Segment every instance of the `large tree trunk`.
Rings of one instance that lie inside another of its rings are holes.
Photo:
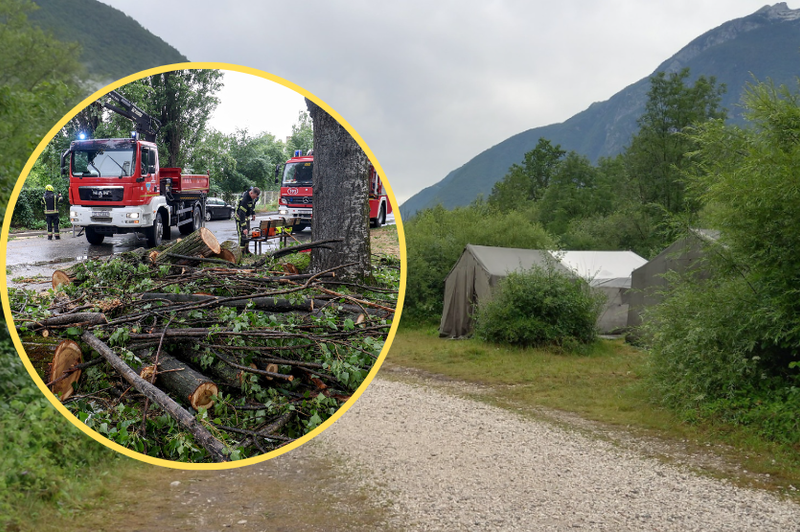
[[[362,279],[371,275],[369,228],[369,182],[368,178],[369,162],[365,153],[349,132],[323,109],[310,100],[305,99],[314,127],[313,205],[312,232],[313,240],[343,239],[327,248],[313,248],[311,254],[311,269],[316,272],[351,263],[356,263],[342,270],[343,277]]]

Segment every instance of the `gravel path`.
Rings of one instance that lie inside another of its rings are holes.
[[[434,531],[475,530],[647,530],[706,531],[761,530],[800,531],[800,506],[763,491],[737,488],[727,482],[701,477],[684,470],[550,424],[531,421],[504,410],[454,396],[425,386],[376,379],[351,409],[331,427],[307,445],[313,453],[339,456],[355,476],[380,494],[374,503],[389,506],[398,529]]]

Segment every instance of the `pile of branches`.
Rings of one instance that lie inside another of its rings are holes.
[[[78,419],[111,440],[139,452],[170,460],[198,462],[237,460],[272,451],[311,431],[333,415],[363,382],[380,353],[392,323],[399,285],[399,264],[390,257],[375,262],[374,277],[368,284],[343,282],[337,275],[338,268],[312,274],[299,273],[308,262],[307,254],[281,250],[249,264],[239,264],[196,249],[193,256],[174,252],[174,242],[154,251],[136,250],[106,260],[86,261],[53,275],[55,289],[44,292],[11,288],[10,299],[16,328],[28,355],[43,380]],[[288,256],[282,265],[275,256]],[[304,249],[325,243],[310,243]]]

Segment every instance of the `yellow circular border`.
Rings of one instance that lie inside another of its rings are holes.
[[[349,400],[328,419],[317,428],[286,446],[271,452],[244,460],[219,463],[185,463],[151,457],[124,447],[104,437],[81,422],[55,397],[38,375],[26,354],[15,328],[10,309],[8,290],[2,290],[1,296],[6,322],[15,346],[27,370],[38,387],[59,412],[83,432],[102,444],[129,457],[154,465],[175,469],[194,470],[224,470],[256,464],[281,455],[311,440],[329,427],[353,405],[377,374],[395,337],[401,316],[406,284],[406,254],[405,237],[397,202],[387,178],[383,180],[395,217],[400,248],[401,262],[400,287],[396,310],[392,325],[381,352],[366,378]],[[19,177],[9,200],[0,238],[0,262],[2,266],[0,277],[3,286],[7,286],[6,262],[11,216],[23,184],[34,164],[48,143],[77,113],[109,92],[126,84],[149,76],[175,70],[194,69],[209,69],[233,71],[249,74],[277,83],[302,95],[326,111],[344,127],[363,149],[381,176],[386,176],[373,153],[354,129],[337,112],[310,92],[287,80],[263,71],[235,64],[206,62],[188,62],[168,65],[146,70],[119,80],[99,90],[78,104],[53,127],[38,145],[28,160]]]

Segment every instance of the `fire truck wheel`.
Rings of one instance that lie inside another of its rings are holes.
[[[162,244],[164,228],[162,213],[158,213],[154,219],[153,226],[144,231],[147,239],[148,247],[156,247]]]
[[[89,243],[93,245],[101,245],[104,239],[104,235],[98,233],[91,227],[86,227],[85,231],[85,235]]]
[[[181,225],[179,228],[181,234],[186,235],[198,230],[201,226],[201,215],[200,206],[196,204],[193,209],[192,216],[192,222]]]
[[[371,226],[374,228],[379,228],[386,223],[386,211],[384,203],[382,204],[379,211],[378,217],[371,220]]]

